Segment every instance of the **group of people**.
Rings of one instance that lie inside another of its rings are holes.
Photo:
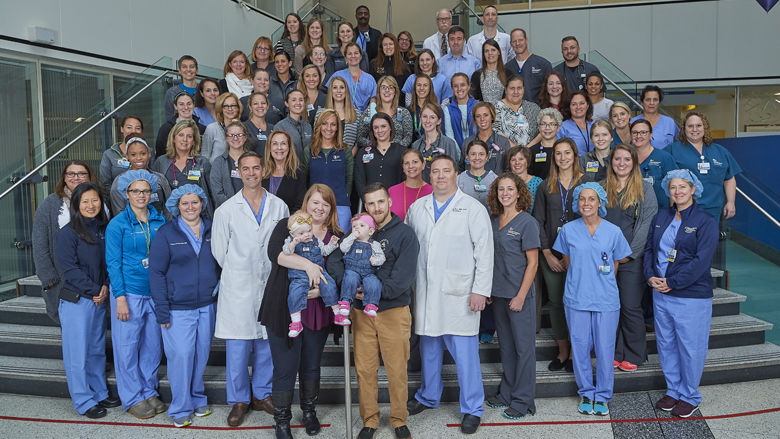
[[[712,301],[711,262],[719,243],[718,224],[733,216],[738,165],[725,148],[715,143],[705,114],[686,113],[681,127],[658,110],[664,91],[649,85],[640,94],[643,110],[636,117],[626,104],[605,99],[599,70],[580,59],[576,37],[562,40],[563,64],[556,66],[529,51],[526,31],[498,32],[496,7],[483,8],[484,31],[468,38],[447,9],[436,12],[437,30],[416,53],[411,33],[383,34],[369,26],[369,8],[356,9],[357,28],[342,22],[336,47],[331,50],[317,18],[304,24],[296,14],[287,15],[284,34],[274,47],[268,37],[257,38],[249,57],[234,50],[225,63],[223,80],[197,79],[197,61],[190,55],[178,59],[182,82],[165,93],[167,120],[159,129],[154,147],[143,137],[143,120],[128,115],[119,122],[121,140],[104,151],[98,174],[83,160],[68,161],[53,192],[39,207],[34,220],[34,257],[49,315],[61,324],[67,383],[76,412],[96,419],[117,405],[142,420],[166,411],[178,428],[211,413],[202,382],[213,336],[226,340],[227,425],[240,426],[251,409],[273,415],[277,438],[289,438],[296,377],[306,434],[319,433],[320,360],[333,324],[352,327],[362,423],[360,438],[372,438],[379,424],[377,376],[381,358],[388,376],[391,424],[398,438],[411,437],[406,417],[438,407],[443,390],[441,367],[445,346],[457,364],[463,433],[476,433],[486,404],[514,420],[535,413],[535,341],[543,296],[549,301],[552,332],[559,348],[548,369],[575,373],[582,414],[607,415],[616,368],[631,373],[647,360],[645,318],[653,315],[660,361],[667,381],[667,393],[656,405],[679,416],[690,416],[702,400],[697,389],[706,357]],[[497,393],[485,397],[478,350],[498,333],[503,376]],[[110,396],[105,383],[107,313],[110,323],[118,396]],[[407,362],[420,350],[422,383],[411,399],[408,394]],[[158,369],[164,351],[173,400],[167,406],[158,397]],[[592,376],[591,351],[596,353],[596,381]]]

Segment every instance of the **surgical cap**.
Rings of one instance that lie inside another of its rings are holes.
[[[179,214],[178,203],[181,197],[187,194],[195,194],[201,199],[204,209],[208,203],[206,194],[200,186],[192,184],[187,184],[173,190],[166,202],[165,206],[172,216],[178,216]]]
[[[152,192],[156,192],[157,188],[158,176],[153,174],[146,170],[128,170],[117,177],[117,189],[127,201],[127,196],[126,192],[129,186],[134,182],[139,180],[143,180],[149,183]]]
[[[601,218],[606,217],[607,211],[606,207],[607,203],[607,196],[606,192],[602,186],[595,182],[588,182],[576,187],[574,191],[572,203],[573,211],[579,214],[579,197],[582,190],[586,189],[590,189],[596,192],[600,202],[598,213]]]
[[[691,184],[695,187],[694,198],[696,199],[700,199],[704,189],[702,184],[693,172],[687,169],[676,169],[668,172],[662,181],[662,186],[665,193],[668,198],[671,198],[669,187],[669,182],[675,178],[683,179]]]

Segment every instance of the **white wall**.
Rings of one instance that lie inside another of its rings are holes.
[[[501,13],[499,23],[508,31],[515,27],[522,27],[529,33],[531,50],[555,62],[561,60],[560,43],[562,37],[571,34],[576,36],[580,42],[582,52],[597,49],[633,79],[639,81],[767,76],[777,76],[780,72],[780,5],[767,13],[753,0],[714,0],[702,2],[660,4],[528,13]]]
[[[228,0],[111,0],[107,1],[87,0],[0,0],[0,33],[18,38],[28,40],[28,28],[34,25],[56,30],[55,45],[149,64],[163,57],[177,58],[186,53],[195,56],[201,66],[209,66],[221,69],[229,52],[237,48],[247,53],[258,36],[271,34],[281,24],[255,11],[246,11],[236,3]],[[0,47],[42,56],[85,62],[85,58],[58,51],[0,41]],[[92,59],[91,64],[107,64]]]

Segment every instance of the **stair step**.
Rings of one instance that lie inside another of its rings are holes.
[[[774,378],[780,377],[780,347],[770,343],[756,345],[724,348],[710,350],[705,366],[701,385],[706,385]],[[68,397],[66,379],[61,360],[0,356],[0,387],[6,392],[33,395]],[[643,391],[665,388],[665,383],[657,355],[651,355],[648,361],[633,373],[616,372],[614,391],[619,392]],[[555,397],[576,395],[576,385],[573,374],[547,371],[547,361],[536,361],[536,397]],[[320,402],[325,403],[341,403],[344,399],[344,371],[342,367],[331,366],[321,368],[321,389]],[[225,404],[225,372],[223,367],[209,365],[203,375],[210,403]],[[443,401],[458,402],[458,385],[455,365],[443,365],[442,376],[444,384]],[[500,363],[482,364],[482,380],[487,394],[495,393],[501,378],[502,369]],[[388,383],[384,369],[380,368],[378,378],[380,402],[388,402]],[[160,391],[164,400],[170,401],[170,389],[166,374],[165,366],[160,366]],[[420,386],[420,372],[409,372],[410,395]],[[351,368],[351,385],[353,401],[357,401],[357,382],[353,368]],[[111,371],[108,375],[109,387],[115,389],[116,379]]]
[[[34,297],[42,297],[42,284],[39,278],[35,275],[23,278],[17,280],[18,289],[20,295]]]
[[[60,327],[0,323],[0,354],[19,357],[62,359]],[[710,349],[761,343],[765,342],[765,331],[772,330],[772,324],[744,314],[713,317],[710,334]],[[536,337],[536,357],[541,360],[550,360],[557,352],[557,345],[551,334],[551,330],[544,327]],[[326,366],[343,366],[343,347],[328,340],[323,355],[322,364]],[[212,342],[209,365],[225,366],[225,340],[214,338]],[[499,344],[495,342],[490,344],[480,344],[479,352],[482,363],[495,363],[500,362]],[[649,353],[656,353],[655,333],[648,333],[647,340]],[[111,352],[110,332],[106,337],[107,353]],[[445,364],[451,364],[453,361],[449,354],[445,353]]]

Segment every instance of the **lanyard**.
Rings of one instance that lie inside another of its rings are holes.
[[[404,215],[407,213],[409,208],[411,204],[407,205],[406,200],[406,189],[409,188],[406,184],[404,181],[403,185],[404,185],[403,197]],[[425,184],[424,181],[423,183],[418,189],[414,199],[412,203],[418,199],[422,188]]]
[[[582,131],[576,122],[575,121],[575,125],[583,138],[585,141],[586,148],[586,152],[590,152],[590,144],[588,136]],[[586,133],[587,131],[587,120],[586,122]]]
[[[567,205],[566,201],[568,198],[569,193],[574,182],[573,177],[570,182],[569,186],[566,190],[565,195],[563,190],[563,186],[559,178],[559,187],[561,195],[562,209],[562,214],[560,219],[561,223],[565,223],[566,214],[567,210]]]
[[[174,158],[172,164],[173,181],[175,182],[177,181],[176,172],[176,161]],[[183,171],[181,172],[186,172],[187,168],[187,160],[185,160],[185,166]],[[192,158],[192,168],[195,165],[194,158]]]
[[[143,233],[145,238],[147,253],[146,251],[146,256],[148,257],[150,250],[151,232],[151,228],[150,224],[147,224],[147,228],[144,228],[144,226],[143,222],[138,219],[134,212],[133,213],[134,217],[141,227]]]
[[[110,149],[118,153],[120,156],[121,157],[126,159],[126,156],[123,152],[122,154],[121,148],[119,149],[113,148],[118,145],[120,144],[116,144],[112,146],[111,147]]]

